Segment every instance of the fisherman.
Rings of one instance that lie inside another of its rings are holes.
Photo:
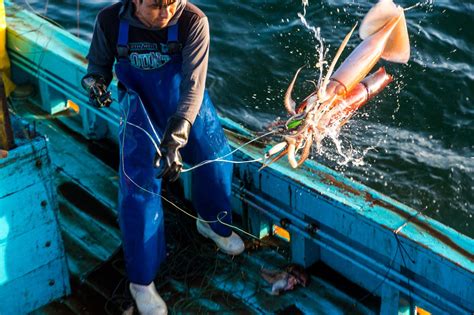
[[[230,149],[220,124],[214,107],[205,88],[209,48],[209,27],[207,18],[201,10],[185,0],[124,0],[103,9],[98,15],[91,45],[87,58],[89,62],[87,73],[81,83],[89,94],[91,103],[98,108],[109,107],[112,102],[111,94],[107,89],[112,79],[113,65],[118,82],[118,99],[122,113],[119,128],[120,160],[119,181],[119,219],[122,235],[127,274],[130,281],[130,291],[141,314],[167,314],[167,306],[157,292],[153,280],[166,255],[162,201],[160,197],[162,179],[173,181],[179,177],[184,162],[194,165],[202,161],[215,159],[230,153]],[[230,203],[232,163],[215,162],[196,168],[192,174],[192,202],[198,213],[197,228],[199,233],[215,242],[222,252],[232,255],[243,253],[244,245],[240,237],[221,221],[231,225],[231,207]]]

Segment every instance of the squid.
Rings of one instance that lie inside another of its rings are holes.
[[[357,110],[385,88],[394,79],[382,67],[373,73],[369,74],[380,59],[396,63],[407,63],[410,57],[410,45],[404,12],[403,8],[395,4],[390,0],[380,0],[369,11],[364,18],[359,28],[359,35],[362,41],[349,55],[334,72],[338,60],[357,25],[346,35],[319,86],[297,106],[292,97],[292,91],[298,76],[302,68],[298,69],[286,91],[284,99],[284,105],[286,110],[291,116],[285,124],[286,130],[282,136],[284,141],[275,145],[266,153],[263,168],[287,155],[289,163],[294,169],[298,167],[310,156],[312,144],[316,141],[318,147],[329,131],[339,130],[353,115]]]

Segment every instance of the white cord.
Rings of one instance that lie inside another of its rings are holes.
[[[273,130],[268,132],[249,141],[243,144],[232,151],[222,156],[212,160],[205,160],[187,169],[182,169],[181,172],[184,173],[198,168],[204,165],[215,162],[219,162],[237,164],[251,163],[261,161],[264,159],[262,158],[246,161],[240,161],[224,160],[224,158],[236,152],[246,146],[260,139],[275,133],[278,130]],[[137,125],[127,121],[127,119],[125,119],[124,123],[132,126],[137,128],[146,134],[153,144],[155,148],[156,152],[160,152],[158,143],[154,140],[151,134],[143,128]],[[158,142],[160,142],[160,138],[157,133],[141,101],[140,103],[143,108],[148,122]],[[124,111],[124,117],[128,117],[128,113],[126,116]]]
[[[126,131],[127,124],[138,128],[147,134],[150,139],[154,144],[157,149],[157,145],[156,143],[148,132],[139,126],[129,122],[128,121],[129,107],[127,113],[124,112],[124,127],[122,139],[122,143],[120,148],[121,152],[122,171],[125,177],[133,184],[138,188],[143,191],[151,194],[155,196],[160,197],[165,201],[174,207],[188,216],[192,218],[208,224],[215,223],[219,223],[230,228],[238,231],[241,233],[251,237],[255,239],[260,240],[259,238],[235,226],[222,221],[228,214],[228,211],[222,211],[218,213],[215,220],[205,220],[189,213],[159,193],[156,193],[143,187],[137,183],[131,178],[128,175],[125,169],[124,156],[124,151]],[[236,163],[235,161],[220,161],[223,162],[231,162]],[[252,162],[250,161],[241,161],[238,163],[247,162]],[[232,153],[227,154],[226,156]]]
[[[159,148],[157,143],[154,140],[150,134],[146,130],[139,126],[135,124],[128,122],[124,122],[132,126],[137,128],[145,133],[149,138],[153,144],[155,148],[156,152],[159,152]]]
[[[276,132],[276,130],[274,130],[253,139],[243,144],[232,151],[220,157],[213,160],[207,160],[203,161],[192,167],[187,169],[184,169],[180,172],[187,172],[193,170],[206,164],[208,164],[214,162],[223,162],[237,164],[256,162],[263,160],[263,158],[260,158],[248,161],[242,161],[222,160],[226,157],[234,153],[253,142],[254,142],[262,138],[272,134]]]

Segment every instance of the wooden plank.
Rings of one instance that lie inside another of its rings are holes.
[[[9,152],[9,156],[5,159],[0,159],[0,177],[1,181],[0,190],[0,200],[9,195],[13,194],[37,183],[42,183],[46,187],[53,187],[50,183],[51,175],[50,162],[47,153],[46,144],[44,139],[40,138],[38,140],[30,142],[14,149]]]
[[[19,192],[0,199],[0,208],[1,220],[9,227],[0,231],[0,243],[3,243],[7,238],[11,238],[32,230],[41,225],[52,222],[55,218],[54,213],[56,206],[45,191],[44,183],[38,183]]]
[[[13,150],[10,151],[8,155],[8,159],[0,160],[0,169],[14,163],[19,159],[23,159],[32,154],[33,153],[36,158],[41,157],[39,156],[47,155],[47,150],[46,145],[47,139],[43,137],[37,137],[35,138],[26,140],[22,144],[18,146]]]
[[[10,150],[14,145],[14,141],[12,129],[6,99],[4,85],[0,75],[0,149],[6,150]]]
[[[118,177],[117,172],[105,164],[94,155],[88,151],[86,144],[76,140],[68,134],[59,130],[55,124],[50,122],[45,121],[37,125],[37,128],[40,133],[47,136],[50,140],[48,147],[54,169],[60,170],[64,175],[87,191],[115,213],[117,208],[117,195]],[[97,191],[101,191],[100,195]]]
[[[4,290],[4,286],[18,278],[23,276],[59,257],[64,258],[64,251],[58,228],[54,221],[47,224],[44,224],[26,233],[16,237],[3,240],[0,244],[0,296]]]
[[[0,314],[24,314],[36,309],[70,293],[67,270],[65,267],[64,257],[59,257],[25,275],[22,277],[1,286],[0,287]],[[11,298],[13,296],[18,298]]]

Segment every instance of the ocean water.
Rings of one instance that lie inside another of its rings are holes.
[[[326,142],[323,154],[313,153],[311,158],[414,208],[474,238],[474,104],[474,38],[472,30],[474,23],[474,4],[466,1],[442,0],[416,2],[405,0],[396,3],[406,8],[418,4],[418,6],[405,12],[411,44],[411,58],[407,65],[380,62],[395,79],[381,94],[364,106],[352,120],[343,127],[340,137],[346,153],[352,148],[356,157],[364,157],[362,166],[351,163],[341,165],[342,158],[330,142]],[[315,66],[317,60],[316,41],[311,31],[304,27],[297,14],[304,12],[301,1],[256,0],[236,1],[198,0],[194,1],[208,16],[211,29],[211,48],[207,86],[220,114],[231,118],[254,130],[260,130],[278,117],[287,118],[283,105],[283,96],[294,73],[303,63],[308,65],[298,79],[294,95],[301,100],[315,89],[311,80],[317,80],[319,74]],[[362,19],[374,2],[324,0],[320,1],[309,0],[306,17],[309,24],[319,28],[328,52],[329,61],[352,26]],[[47,16],[80,38],[90,40],[96,14],[102,8],[117,1],[93,0],[13,0],[18,4]],[[353,35],[341,60],[361,41]]]

